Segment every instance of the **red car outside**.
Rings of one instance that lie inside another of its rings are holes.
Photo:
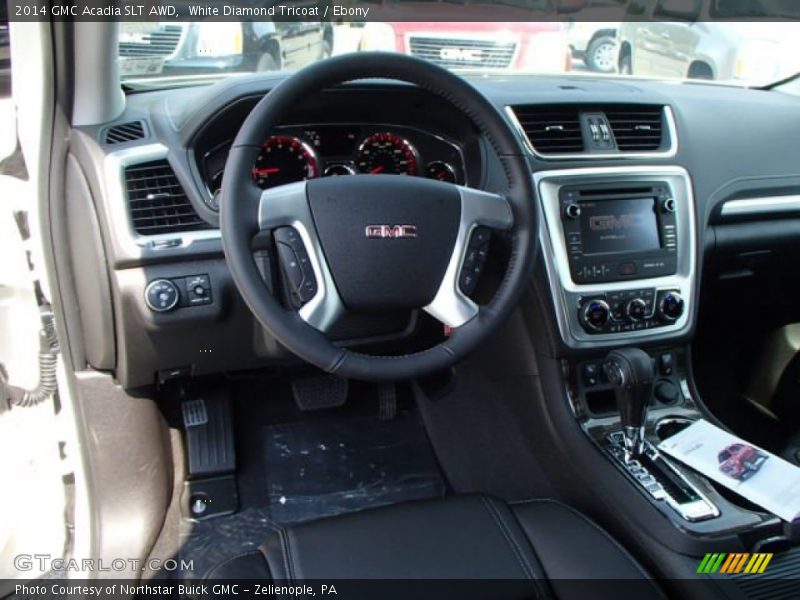
[[[464,4],[459,13],[463,20],[458,22],[444,22],[436,19],[453,19],[453,3],[423,2],[383,3],[370,9],[370,22],[365,25],[359,49],[369,51],[393,51],[413,55],[453,70],[512,71],[543,73],[564,72],[570,70],[571,58],[568,38],[563,23],[543,19],[552,19],[557,14],[549,0],[539,0],[540,10],[524,9],[496,3]]]

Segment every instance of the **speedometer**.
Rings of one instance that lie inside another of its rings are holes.
[[[317,177],[319,173],[319,161],[313,149],[305,142],[295,137],[279,135],[270,137],[264,143],[252,169],[252,175],[257,185],[262,188],[267,188],[312,178]]]
[[[419,168],[419,162],[417,150],[407,140],[396,134],[389,132],[380,132],[369,135],[359,146],[356,158],[356,165],[360,173],[369,174],[398,174],[417,175]]]

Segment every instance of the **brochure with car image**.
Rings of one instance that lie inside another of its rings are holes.
[[[659,444],[659,450],[705,475],[788,522],[800,519],[800,468],[719,428],[703,419]]]

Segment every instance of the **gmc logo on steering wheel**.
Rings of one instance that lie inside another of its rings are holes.
[[[413,225],[396,225],[392,226],[386,225],[366,225],[365,234],[367,238],[416,238],[417,236],[417,228]]]

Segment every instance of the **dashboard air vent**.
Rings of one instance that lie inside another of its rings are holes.
[[[534,149],[537,153],[550,154],[581,153],[584,149],[584,143],[581,128],[579,107],[575,105],[527,105],[512,107],[516,117]]]
[[[105,144],[115,144],[133,141],[145,138],[146,134],[145,126],[143,122],[139,120],[112,126],[105,130],[103,138]]]
[[[663,110],[662,106],[644,105],[608,105],[604,110],[618,147],[621,152],[629,152],[655,151],[661,149],[663,138]]]
[[[171,167],[165,159],[125,167],[125,180],[130,214],[134,230],[141,235],[152,235],[210,229],[210,225],[201,219],[186,196]]]

